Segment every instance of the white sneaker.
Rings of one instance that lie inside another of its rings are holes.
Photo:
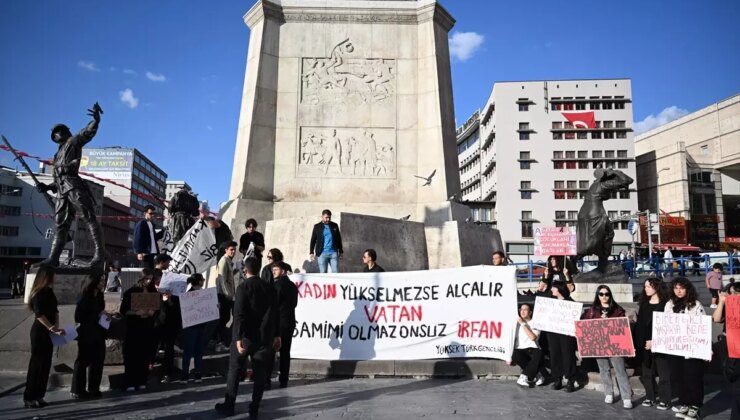
[[[606,395],[605,398],[604,402],[607,404],[612,404],[614,402],[613,395]]]
[[[523,374],[521,375],[520,375],[517,381],[517,384],[524,387],[528,387],[529,386],[527,378],[527,376]]]
[[[671,409],[673,412],[681,414],[686,413],[688,410],[688,406],[682,405],[676,405],[671,408]]]
[[[711,303],[710,308],[714,309],[717,308],[717,304],[712,304]]]
[[[627,399],[623,400],[623,407],[626,409],[632,409],[633,407],[632,401],[630,399]]]
[[[541,386],[545,383],[545,379],[543,375],[540,373],[537,374],[535,385],[537,386]]]

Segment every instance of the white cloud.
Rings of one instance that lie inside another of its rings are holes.
[[[130,108],[132,109],[136,108],[139,104],[139,99],[135,97],[133,91],[129,88],[119,92],[120,100]]]
[[[137,72],[131,69],[124,69],[123,72],[125,74],[136,76],[137,74]]]
[[[162,74],[157,74],[147,71],[146,73],[146,77],[150,80],[156,82],[164,82],[168,79]]]
[[[78,67],[79,67],[89,71],[97,72],[101,71],[100,70],[94,62],[93,62],[81,60],[77,63]]]
[[[635,134],[640,134],[666,124],[672,121],[687,115],[689,111],[678,107],[674,105],[675,106],[668,107],[664,109],[656,116],[651,114],[641,121],[635,123],[634,126]]]
[[[206,127],[208,131],[213,131],[213,127],[211,125],[207,125]]]
[[[451,57],[460,61],[465,61],[472,57],[481,46],[484,40],[484,36],[474,32],[454,32],[449,39],[449,48]]]

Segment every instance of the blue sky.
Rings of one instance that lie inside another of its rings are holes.
[[[0,132],[10,138],[16,147],[36,155],[51,156],[55,149],[48,136],[51,125],[62,121],[76,129],[88,122],[84,110],[98,100],[106,112],[94,146],[135,146],[167,172],[170,179],[184,179],[214,208],[228,196],[249,33],[241,18],[251,5],[252,0],[188,1],[80,1],[0,0],[0,36],[3,51],[0,67]],[[642,1],[592,2],[445,0],[441,2],[458,21],[453,30],[453,88],[457,121],[462,122],[487,99],[494,81],[626,77],[632,78],[635,123],[647,127],[697,109],[740,92],[740,2],[733,0],[711,1]],[[0,152],[0,164],[15,166],[4,152]]]

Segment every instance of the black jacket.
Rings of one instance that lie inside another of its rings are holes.
[[[176,337],[182,329],[182,320],[179,297],[171,295],[167,301],[160,300],[160,309],[156,315],[154,323],[155,327],[160,328],[161,334],[170,337]]]
[[[322,221],[314,225],[310,242],[310,249],[309,253],[314,253],[317,257],[323,252],[324,240],[323,234],[324,224]],[[333,248],[341,255],[343,252],[341,236],[338,225],[330,220],[328,223],[330,231],[332,235]]]
[[[263,266],[260,276],[261,279],[272,285],[274,282],[274,280],[272,272],[272,266],[275,264],[273,263]],[[292,273],[292,267],[288,264],[284,262],[282,263],[286,265],[287,271]]]
[[[289,331],[292,332],[296,324],[295,311],[298,301],[298,290],[295,284],[286,276],[282,276],[275,280],[274,286],[277,296],[279,312],[279,322],[276,330],[278,334],[285,331]]]
[[[88,295],[83,295],[77,303],[74,316],[75,322],[79,324],[77,329],[78,333],[78,341],[85,342],[105,339],[106,331],[99,323],[100,314],[105,308],[105,302],[102,292],[94,296]]]
[[[233,315],[233,340],[243,340],[243,345],[250,354],[261,348],[270,348],[275,335],[276,327],[278,320],[278,309],[276,293],[273,287],[256,276],[247,279],[237,287]]]

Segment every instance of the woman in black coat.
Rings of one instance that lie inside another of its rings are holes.
[[[127,391],[133,391],[142,388],[146,388],[153,346],[155,341],[154,326],[154,310],[132,310],[132,294],[137,293],[157,293],[153,281],[153,270],[144,269],[141,278],[136,286],[130,288],[123,294],[120,312],[126,318],[126,332],[123,346],[124,370],[127,386]]]
[[[106,331],[99,322],[102,316],[109,317],[105,311],[105,302],[103,292],[106,284],[102,276],[90,275],[87,279],[80,299],[77,303],[75,314],[75,322],[79,324],[78,331],[78,356],[75,362],[71,388],[71,395],[73,399],[84,398],[97,398],[101,396],[99,388],[101,383],[105,356],[105,343]]]
[[[27,373],[26,386],[24,394],[24,404],[26,408],[39,408],[48,405],[43,398],[46,392],[53,354],[53,346],[50,334],[64,335],[65,331],[59,327],[57,300],[52,288],[54,280],[54,272],[52,267],[42,266],[36,274],[29,299],[28,308],[34,312],[34,321],[30,331],[31,349],[31,356]]]

